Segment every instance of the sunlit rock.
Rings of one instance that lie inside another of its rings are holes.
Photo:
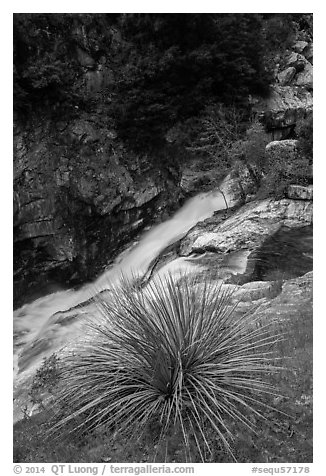
[[[182,242],[180,247],[181,255],[186,256],[194,252],[199,252],[210,251],[227,253],[231,251],[242,250],[253,250],[258,248],[267,237],[275,233],[283,225],[290,227],[300,227],[312,224],[313,209],[312,202],[308,200],[304,200],[296,201],[288,199],[278,200],[269,199],[262,201],[247,203],[232,216],[216,226],[210,223],[208,232],[202,227],[194,227]]]

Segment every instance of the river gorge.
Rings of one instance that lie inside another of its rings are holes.
[[[313,61],[312,14],[22,14],[14,14],[14,162],[13,173],[14,309],[13,313],[14,395],[14,459],[17,463],[70,461],[97,462],[204,462],[306,463],[312,461],[313,178]]]

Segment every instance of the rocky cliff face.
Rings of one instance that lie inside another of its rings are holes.
[[[108,129],[105,124],[105,118],[99,113],[91,116],[78,115],[72,120],[44,120],[42,124],[39,118],[29,122],[29,127],[16,123],[14,138],[15,157],[14,164],[14,248],[15,290],[18,305],[22,300],[18,298],[29,289],[34,290],[49,281],[76,283],[93,278],[121,246],[127,242],[150,221],[178,203],[177,172],[171,168],[159,169],[146,157],[141,157],[127,153],[116,137],[115,131]]]
[[[253,110],[265,123],[268,131],[270,132],[272,141],[290,138],[294,131],[296,124],[301,120],[312,114],[313,102],[313,42],[301,40],[299,35],[298,41],[293,44],[291,49],[287,50],[279,55],[275,68],[274,77],[274,84],[272,85],[269,97],[265,100],[253,98]]]

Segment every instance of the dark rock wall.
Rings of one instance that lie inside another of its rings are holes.
[[[48,281],[70,284],[77,284],[93,278],[117,252],[121,246],[133,238],[146,224],[151,223],[164,212],[173,210],[178,205],[179,195],[177,184],[179,180],[178,171],[170,166],[157,168],[151,158],[138,156],[124,149],[123,145],[117,138],[115,131],[107,127],[105,115],[98,113],[91,114],[80,113],[71,118],[49,119],[38,115],[23,123],[16,121],[14,133],[14,297],[17,304],[21,304],[28,293]]]

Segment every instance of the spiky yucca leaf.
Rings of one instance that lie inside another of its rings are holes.
[[[252,429],[252,423],[248,416],[248,411],[262,417],[259,396],[275,391],[261,376],[276,369],[270,348],[280,337],[271,331],[271,323],[258,326],[252,310],[243,315],[237,314],[229,292],[222,291],[219,285],[212,283],[199,284],[196,279],[184,276],[181,280],[168,276],[161,279],[155,279],[144,289],[137,289],[125,280],[111,291],[110,298],[97,297],[101,317],[99,321],[90,323],[86,340],[76,346],[66,359],[61,373],[62,385],[60,400],[69,413],[62,416],[54,429],[62,428],[70,421],[76,422],[74,427],[90,430],[103,425],[115,425],[121,431],[134,429],[138,434],[150,423],[158,419],[161,424],[161,439],[173,428],[180,428],[186,445],[190,434],[193,434],[201,456],[205,447],[210,449],[206,429],[210,427],[231,454],[230,439],[232,435],[227,423],[231,417]]]

